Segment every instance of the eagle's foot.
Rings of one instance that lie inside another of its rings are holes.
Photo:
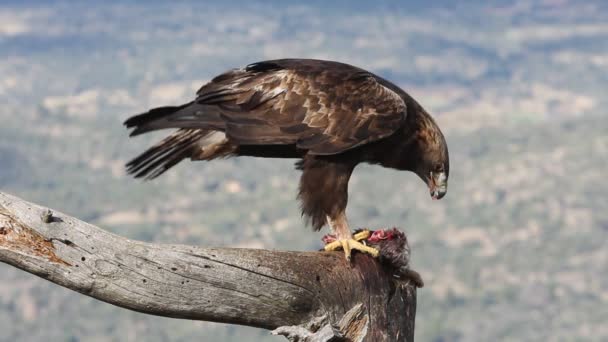
[[[327,251],[333,251],[337,250],[341,248],[344,252],[346,259],[350,261],[351,259],[351,250],[357,250],[361,252],[369,254],[373,257],[378,257],[380,252],[376,249],[365,245],[357,240],[358,236],[353,236],[353,238],[349,239],[336,240],[327,244],[324,248]]]
[[[353,236],[354,240],[359,241],[366,240],[371,236],[371,232],[370,231],[366,229],[363,229],[358,232],[356,232]]]

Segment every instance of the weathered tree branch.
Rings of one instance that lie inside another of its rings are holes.
[[[375,259],[357,253],[351,265],[345,261],[342,253],[312,252],[293,252],[224,248],[200,248],[191,246],[154,244],[128,240],[71,217],[0,192],[0,260],[21,269],[91,297],[128,309],[160,316],[237,324],[277,330],[276,334],[291,335],[290,339],[304,341],[413,341],[416,300],[416,286],[396,281]]]

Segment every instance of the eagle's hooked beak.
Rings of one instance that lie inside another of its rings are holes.
[[[430,172],[429,182],[428,187],[429,185],[430,194],[433,200],[438,200],[444,197],[447,191],[447,178],[445,172]]]

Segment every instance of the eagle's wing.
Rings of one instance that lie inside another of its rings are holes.
[[[229,139],[238,145],[259,145],[292,144],[312,154],[323,155],[337,154],[347,150],[391,135],[402,125],[406,115],[406,106],[400,88],[364,70],[345,64],[330,61],[288,59],[255,63],[244,68],[229,71],[216,77],[200,89],[194,101],[178,107],[161,107],[131,118],[125,122],[128,127],[136,127],[131,136],[162,128],[180,128],[224,131]]]
[[[229,138],[239,144],[247,145],[270,144],[295,144],[300,148],[319,155],[335,154],[389,136],[401,126],[406,114],[406,104],[399,94],[379,83],[380,79],[368,72],[348,65],[334,62],[293,60],[278,60],[258,63],[220,75],[204,86],[197,93],[196,104],[217,106],[215,115],[207,115],[204,109],[190,118],[208,122],[214,126],[223,125],[223,129]]]

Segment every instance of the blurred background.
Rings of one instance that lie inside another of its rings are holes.
[[[401,227],[407,231],[413,248],[413,264],[428,284],[418,294],[416,337],[418,341],[567,340],[608,340],[608,182],[608,120],[606,111],[608,84],[608,3],[604,1],[530,0],[467,1],[465,5],[450,1],[315,1],[130,2],[1,1],[0,9],[0,189],[78,217],[129,238],[166,243],[303,250],[319,249],[321,234],[304,227],[295,197],[299,173],[293,170],[293,162],[245,158],[202,163],[185,162],[153,182],[141,182],[125,175],[124,163],[167,132],[129,140],[121,122],[129,116],[159,105],[179,104],[191,100],[198,87],[220,72],[264,59],[302,57],[340,60],[372,71],[402,86],[435,116],[447,137],[452,162],[449,193],[442,201],[432,202],[424,185],[412,174],[366,166],[358,167],[350,184],[349,216],[354,227]],[[259,329],[152,317],[120,309],[67,290],[0,263],[0,341],[284,341]]]

